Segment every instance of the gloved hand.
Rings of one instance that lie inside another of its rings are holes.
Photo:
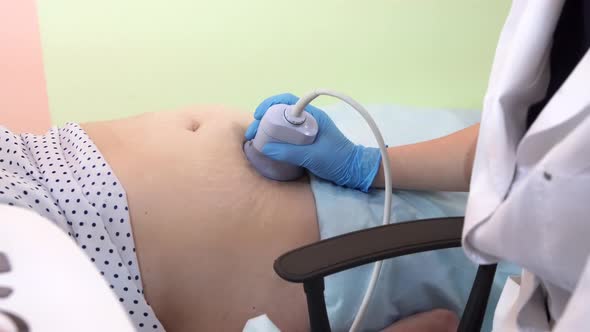
[[[309,145],[296,145],[285,143],[267,143],[263,148],[262,153],[275,160],[287,162],[307,169],[318,177],[331,181],[339,185],[364,191],[368,191],[378,171],[381,160],[380,149],[366,147],[354,144],[343,135],[326,113],[317,108],[310,105],[305,108],[316,120],[318,124],[318,133],[314,142]],[[278,104],[293,105],[300,99],[292,94],[282,94],[265,99],[258,107],[254,114],[255,121],[249,127],[245,135],[246,139],[250,140],[255,137],[260,121],[269,107]]]

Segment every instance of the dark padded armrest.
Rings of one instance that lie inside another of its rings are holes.
[[[442,218],[428,219],[393,224],[362,230],[323,240],[288,252],[279,257],[274,263],[274,269],[279,276],[288,281],[301,283],[311,279],[323,277],[348,269],[376,261],[419,252],[461,246],[461,240],[463,221],[463,217]]]

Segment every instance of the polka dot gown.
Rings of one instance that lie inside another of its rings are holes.
[[[53,128],[45,135],[35,135],[29,134],[15,135],[5,128],[0,126],[0,203],[32,209],[52,221],[77,242],[78,246],[82,249],[107,281],[139,331],[165,331],[144,297],[142,283],[137,259],[125,192],[109,165],[79,125],[69,122],[64,128]]]

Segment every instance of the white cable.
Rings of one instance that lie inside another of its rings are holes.
[[[340,99],[355,109],[365,120],[369,126],[375,137],[381,153],[385,180],[385,200],[384,205],[383,220],[382,225],[389,224],[392,200],[392,184],[390,164],[385,143],[383,138],[375,122],[366,109],[360,104],[351,98],[343,94],[334,91],[323,89],[318,89],[300,98],[292,110],[292,114],[297,117],[301,115],[305,107],[311,103],[315,98],[321,95],[328,95]],[[364,297],[349,331],[353,332],[357,332],[367,310],[369,302],[371,298],[377,283],[381,269],[382,261],[375,263],[371,277]]]

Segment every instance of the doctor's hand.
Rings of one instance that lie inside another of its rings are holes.
[[[262,153],[275,160],[282,161],[305,168],[318,177],[331,181],[339,185],[368,192],[379,169],[381,158],[379,149],[366,147],[354,144],[344,136],[325,112],[313,106],[309,105],[304,109],[315,118],[318,124],[318,133],[313,144],[305,145],[296,145],[285,143],[267,143],[263,148]],[[255,121],[248,127],[245,136],[249,141],[255,137],[260,121],[269,107],[278,104],[284,104],[293,105],[300,99],[292,94],[280,94],[266,99],[258,106],[254,114]]]

